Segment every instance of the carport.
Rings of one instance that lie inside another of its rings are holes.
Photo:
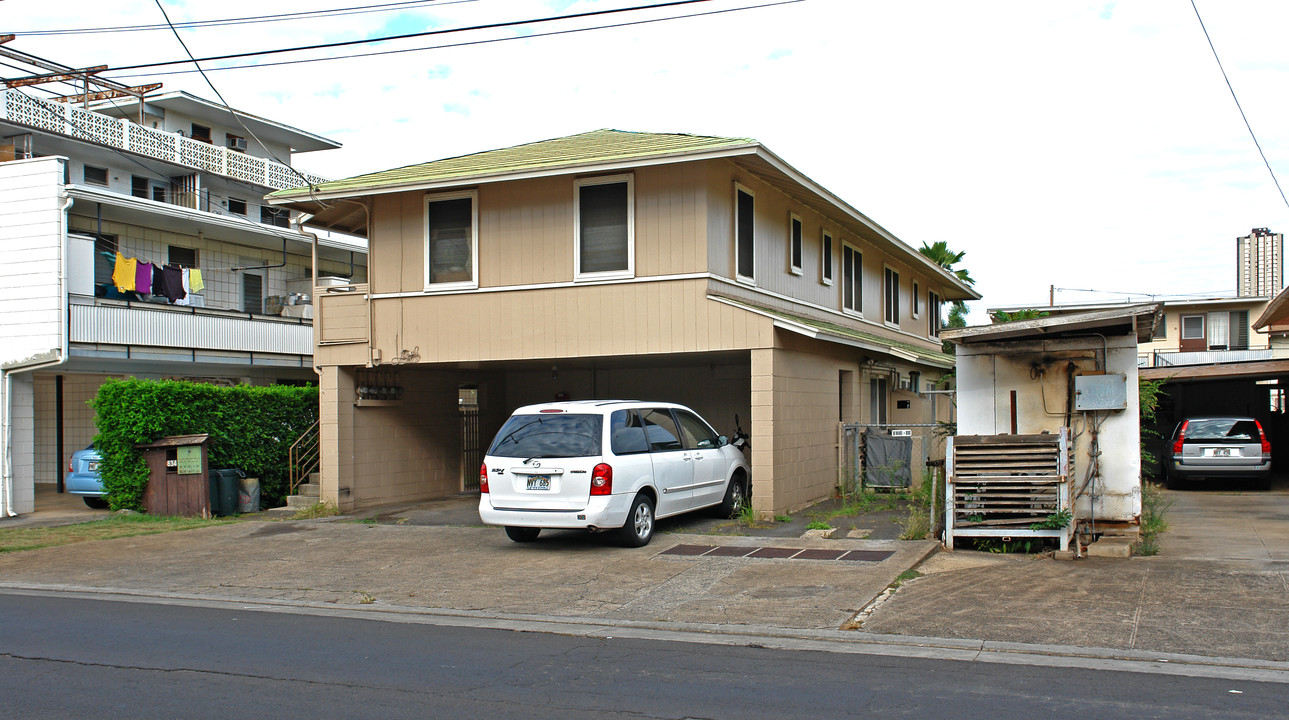
[[[1143,433],[1157,460],[1161,461],[1168,449],[1167,440],[1178,423],[1189,417],[1218,416],[1253,417],[1261,423],[1272,446],[1273,468],[1279,471],[1289,450],[1289,423],[1286,419],[1286,394],[1289,390],[1289,359],[1168,367],[1142,368],[1139,376],[1144,380],[1164,380],[1155,424],[1143,427]],[[1154,466],[1142,470],[1158,479],[1163,475],[1158,461]]]

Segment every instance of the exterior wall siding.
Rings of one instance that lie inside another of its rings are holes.
[[[64,321],[62,316],[63,230],[60,191],[62,180],[62,162],[56,158],[0,163],[0,192],[6,199],[0,206],[0,253],[5,259],[0,265],[0,349],[0,361],[16,361],[60,348]]]

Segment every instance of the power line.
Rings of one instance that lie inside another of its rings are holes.
[[[308,186],[312,187],[312,182],[290,164],[284,162],[274,154],[267,144],[258,138],[243,121],[239,115],[229,104],[218,89],[204,72],[175,27],[170,24],[170,20],[166,11],[160,0],[154,0],[157,6],[176,38],[187,55],[191,58],[194,65],[205,81],[234,119],[261,147],[266,153],[281,165],[287,167]],[[144,99],[140,98],[141,106]]]
[[[472,31],[503,28],[640,11],[710,2],[712,0],[673,0],[662,3],[531,19],[501,22],[482,25],[443,29],[357,40],[343,41],[269,50],[211,56],[200,58],[191,57],[181,60],[140,64],[115,68],[115,72],[171,66],[193,62],[210,62],[312,50],[325,49]]]
[[[646,19],[564,30],[559,30],[508,37],[390,50],[265,63],[256,63],[208,68],[208,72],[243,69],[275,67],[338,60],[370,57],[471,46],[562,35],[606,29],[610,29],[724,14],[798,3],[806,0],[776,0],[759,4],[657,18]],[[116,76],[121,79],[191,74],[194,70],[178,70],[165,72]]]
[[[191,21],[174,23],[173,27],[184,29],[199,29],[222,26],[286,21],[405,10],[424,5],[449,5],[476,2],[478,0],[409,0],[403,2],[389,3],[322,10],[317,10],[237,18]],[[164,24],[122,26],[23,31],[9,31],[22,36],[39,36],[153,31],[168,30],[169,26]]]
[[[1194,0],[1191,0],[1191,4],[1227,86],[1255,145],[1285,205],[1289,208],[1289,201],[1280,185],[1276,176],[1264,153],[1247,117],[1240,103],[1200,14]]]

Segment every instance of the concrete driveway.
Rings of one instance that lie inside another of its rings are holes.
[[[1169,525],[1168,531],[1161,537],[1161,554],[1166,557],[1217,560],[1221,559],[1289,563],[1289,482],[1278,476],[1271,492],[1219,487],[1164,491],[1172,504],[1166,515]]]

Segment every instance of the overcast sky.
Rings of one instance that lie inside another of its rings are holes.
[[[667,10],[473,32],[234,62],[264,62],[505,38],[513,40],[354,59],[212,72],[208,75],[232,106],[338,140],[345,148],[297,156],[298,167],[335,178],[602,128],[753,138],[914,247],[941,239],[960,251],[985,300],[974,305],[971,321],[985,322],[983,307],[1047,302],[1051,284],[1059,302],[1117,301],[1126,296],[1234,293],[1235,238],[1255,227],[1289,231],[1289,213],[1233,102],[1189,0],[1114,2],[811,0],[700,17],[541,37],[538,33],[763,4],[774,0],[716,0]],[[340,17],[180,30],[197,57],[486,24],[648,4],[658,0],[440,2]],[[1289,2],[1195,0],[1270,165],[1289,190],[1289,51]],[[184,51],[170,31],[34,36],[27,31],[162,23],[155,1],[1,0],[0,33],[19,33],[11,47],[69,65],[114,67],[182,59]],[[387,0],[162,1],[175,23],[382,3]],[[156,81],[214,99],[200,75],[147,75],[128,82]]]

